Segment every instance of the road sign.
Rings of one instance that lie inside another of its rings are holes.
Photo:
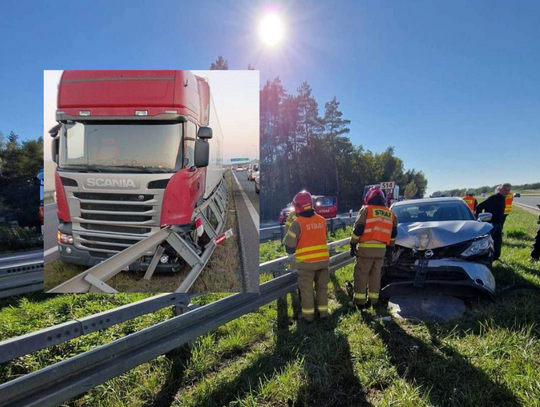
[[[391,181],[393,182],[381,182],[381,186],[380,188],[384,190],[385,189],[394,189],[395,185],[395,182]]]
[[[230,160],[231,163],[236,162],[248,162],[250,161],[249,158],[234,158]]]

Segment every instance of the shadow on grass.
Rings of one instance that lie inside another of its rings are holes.
[[[484,406],[503,405],[507,406],[520,405],[514,394],[502,383],[493,381],[485,372],[471,364],[467,359],[450,346],[441,344],[431,330],[431,344],[410,335],[397,323],[393,320],[386,322],[376,321],[370,316],[364,313],[363,317],[385,344],[391,361],[395,366],[399,375],[421,391],[432,406]]]
[[[186,368],[186,362],[191,356],[191,351],[188,345],[174,350],[166,354],[165,356],[173,360],[172,366],[169,371],[165,382],[161,387],[160,392],[150,401],[143,405],[145,407],[168,407],[174,402],[176,394],[185,386],[183,382]]]
[[[286,298],[281,298],[277,303],[276,340],[274,348],[254,360],[230,380],[221,381],[212,391],[204,394],[201,399],[197,399],[197,405],[220,406],[249,397],[260,397],[266,400],[270,397],[264,389],[272,380],[281,382],[268,388],[280,389],[293,387],[300,380],[300,388],[291,390],[291,395],[285,402],[276,400],[276,404],[320,406],[370,406],[365,397],[366,391],[358,380],[353,367],[349,344],[346,336],[335,332],[340,316],[348,312],[346,308],[340,308],[327,321],[317,321],[311,324],[301,321],[291,330],[292,322],[288,316]],[[293,309],[298,310],[300,306],[297,293],[293,292],[291,296]],[[294,363],[299,367],[301,379],[291,377]],[[276,378],[279,374],[283,377]]]

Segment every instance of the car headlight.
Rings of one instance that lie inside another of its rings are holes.
[[[461,253],[461,256],[468,257],[486,254],[489,250],[493,243],[492,236],[488,234],[483,236],[472,242],[466,250]]]

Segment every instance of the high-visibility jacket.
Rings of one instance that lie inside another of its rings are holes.
[[[313,216],[309,217],[298,216],[295,221],[300,225],[300,233],[297,244],[295,254],[296,262],[301,262],[314,263],[329,260],[329,252],[326,240],[326,219],[316,213]]]
[[[367,211],[366,222],[363,233],[360,237],[359,243],[359,247],[384,248],[390,244],[395,214],[385,206],[371,205],[366,206]]]
[[[504,213],[507,214],[509,214],[512,210],[513,195],[510,191],[506,196],[505,201],[505,209]]]
[[[466,196],[462,198],[469,207],[473,213],[475,210],[474,206],[475,200],[476,199],[472,196]]]

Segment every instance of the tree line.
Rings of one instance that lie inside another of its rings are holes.
[[[483,193],[489,194],[494,193],[496,189],[499,185],[492,186],[484,186],[476,188],[460,188],[438,191],[435,192],[430,196],[435,197],[439,197],[443,195],[448,196],[454,196],[463,197],[467,192],[471,192],[475,195],[480,195]],[[540,182],[535,183],[531,183],[518,185],[512,185],[512,191],[516,192],[520,191],[531,190],[540,190]]]
[[[312,93],[312,89],[306,81],[298,87],[296,94],[289,94],[284,88],[279,77],[271,81],[267,81],[260,93],[260,130],[261,186],[260,215],[263,220],[274,220],[279,212],[293,197],[298,191],[305,189],[314,194],[337,196],[340,211],[356,210],[360,207],[364,186],[385,181],[395,181],[400,187],[400,194],[409,199],[423,197],[427,187],[427,180],[423,172],[412,169],[405,170],[403,160],[395,155],[394,147],[388,147],[385,151],[378,153],[367,150],[361,145],[355,146],[348,137],[350,120],[345,119],[339,107],[340,103],[335,97],[324,105],[324,113],[320,117],[318,104]]]
[[[43,138],[21,142],[18,135],[11,131],[7,137],[0,131],[0,216],[4,219],[12,219],[17,221],[20,227],[40,227],[38,212],[39,206],[39,183],[35,182],[35,177],[43,166]]]

